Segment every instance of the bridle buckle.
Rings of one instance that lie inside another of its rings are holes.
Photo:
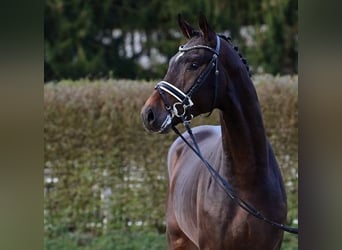
[[[172,107],[172,111],[174,115],[175,116],[181,118],[179,117],[184,117],[187,109],[189,107],[183,103],[179,102],[175,102],[177,103],[174,103]]]

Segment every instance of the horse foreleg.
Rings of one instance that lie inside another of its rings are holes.
[[[167,229],[167,236],[168,248],[171,250],[198,250],[197,246],[178,228],[172,227],[172,230],[169,225]]]
[[[172,203],[168,199],[167,206],[166,217],[167,225],[166,229],[168,248],[171,250],[198,250],[198,248],[184,233],[180,228],[175,217],[173,208],[172,207]]]

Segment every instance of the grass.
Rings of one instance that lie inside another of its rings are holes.
[[[166,241],[166,237],[164,234],[160,234],[153,232],[120,232],[114,232],[111,234],[105,235],[91,240],[84,236],[82,237],[77,237],[74,235],[66,234],[57,238],[51,239],[46,239],[44,243],[44,249],[49,250],[167,250]],[[285,232],[283,243],[281,249],[284,250],[294,250],[298,249],[298,236],[293,235]]]
[[[114,232],[111,234],[106,235],[90,240],[85,237],[77,237],[73,235],[66,234],[57,238],[51,239],[46,239],[44,243],[44,248],[47,250],[114,250],[158,250],[167,249],[166,244],[166,239],[165,235],[160,234],[152,232],[133,232],[129,233],[125,232]]]

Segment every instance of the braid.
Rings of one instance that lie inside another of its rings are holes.
[[[252,76],[252,72],[251,72],[246,58],[242,56],[242,55],[239,51],[238,46],[234,45],[233,46],[232,39],[229,35],[228,37],[222,34],[219,34],[218,36],[232,45],[234,49],[238,54],[241,60],[245,66],[249,75],[250,78]]]

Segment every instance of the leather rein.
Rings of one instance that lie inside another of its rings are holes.
[[[298,228],[292,228],[280,223],[275,222],[265,217],[255,208],[250,204],[239,197],[234,189],[229,182],[220,175],[203,156],[191,129],[190,124],[193,115],[187,114],[187,110],[195,104],[191,101],[191,97],[195,90],[199,88],[203,84],[214,68],[215,68],[215,84],[214,97],[212,105],[212,110],[215,104],[217,95],[218,74],[219,76],[218,65],[218,59],[220,47],[220,38],[217,34],[216,39],[217,41],[215,49],[205,45],[197,45],[189,47],[181,46],[179,48],[179,52],[186,52],[195,49],[206,49],[213,52],[212,59],[187,92],[185,93],[171,84],[165,81],[161,81],[155,86],[163,100],[166,110],[170,113],[171,118],[176,117],[180,118],[188,133],[193,143],[193,145],[184,137],[174,125],[171,126],[174,131],[200,159],[205,165],[211,175],[229,197],[248,213],[261,220],[284,231],[294,234],[298,234]],[[171,106],[165,93],[167,93],[178,100]],[[210,115],[212,111],[208,114]]]

